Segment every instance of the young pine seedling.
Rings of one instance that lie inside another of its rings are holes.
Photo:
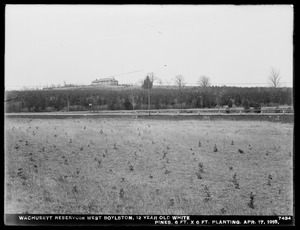
[[[205,184],[204,189],[204,190],[206,194],[206,196],[204,200],[206,202],[210,200],[211,200],[211,196],[208,188]]]
[[[199,141],[198,146],[199,147],[201,147],[202,146],[201,141]]]
[[[236,189],[239,189],[239,184],[237,180],[237,175],[236,172],[233,176],[233,182],[235,186]]]
[[[270,186],[271,186],[271,180],[273,179],[271,175],[268,176],[268,181],[267,185]]]
[[[204,166],[202,162],[199,162],[198,167],[199,172],[202,173],[204,172]]]
[[[244,153],[244,151],[240,149],[238,149],[239,154],[240,153]]]
[[[216,143],[214,146],[214,152],[218,152],[218,149]]]
[[[256,208],[254,206],[254,195],[251,191],[250,196],[250,200],[248,204],[248,206],[252,209]]]

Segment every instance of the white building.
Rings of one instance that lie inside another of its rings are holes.
[[[92,85],[100,85],[104,86],[113,85],[118,85],[118,81],[112,77],[111,78],[107,78],[97,79],[93,81],[92,80]]]

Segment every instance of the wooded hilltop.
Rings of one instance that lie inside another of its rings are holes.
[[[9,91],[5,91],[5,112],[41,112],[64,111],[77,111],[98,110],[144,110],[148,109],[148,94],[146,90],[139,87],[115,88],[90,88],[60,89]],[[293,105],[293,88],[285,87],[276,88],[272,87],[234,87],[218,86],[202,87],[198,86],[196,87],[184,87],[180,90],[175,87],[153,87],[150,91],[151,103],[151,109],[170,109],[213,108],[217,108],[225,106],[232,107],[247,107],[289,105]]]

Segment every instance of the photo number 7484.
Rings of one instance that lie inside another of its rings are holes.
[[[279,216],[279,220],[291,220],[291,216]]]

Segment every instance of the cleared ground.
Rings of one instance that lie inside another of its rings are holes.
[[[5,213],[58,214],[177,214],[200,215],[292,215],[293,209],[293,153],[292,155],[293,124],[262,121],[184,120],[159,120],[123,118],[89,117],[85,118],[55,119],[23,118],[5,118]]]

